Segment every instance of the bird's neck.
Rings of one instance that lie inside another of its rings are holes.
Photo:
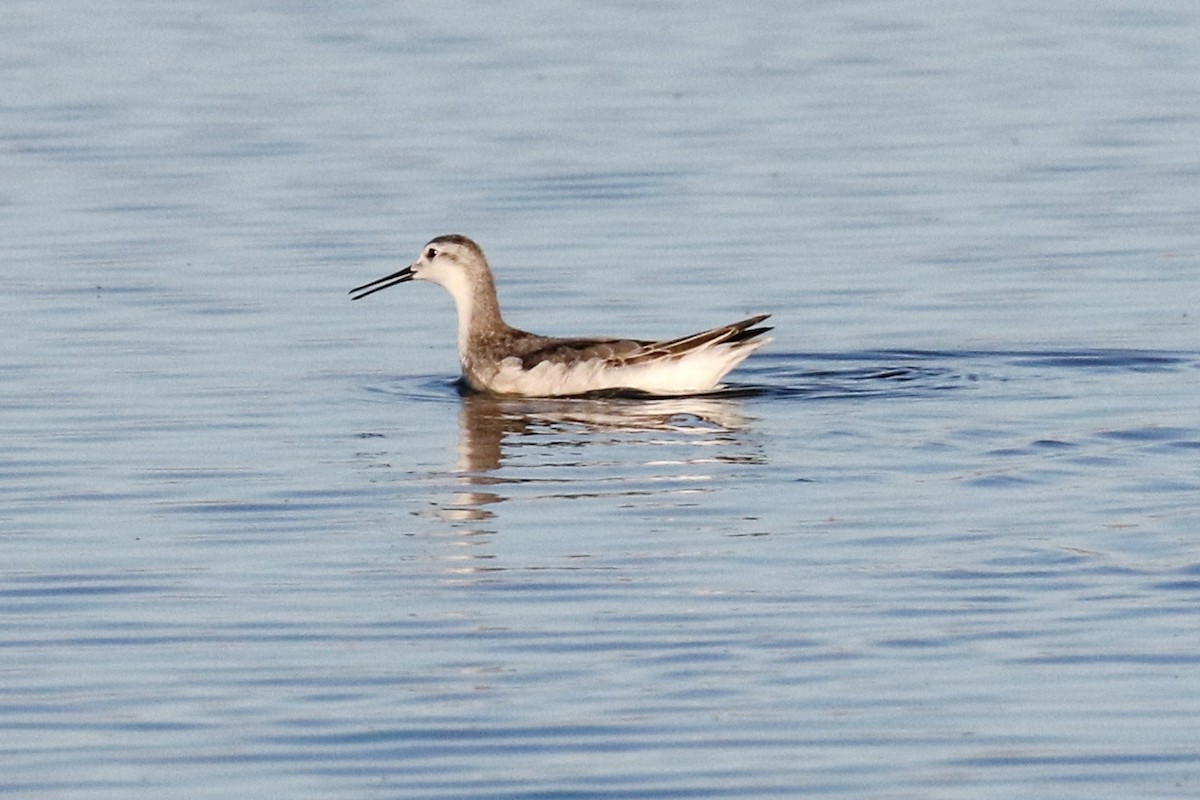
[[[473,343],[493,336],[508,327],[503,321],[493,281],[487,276],[469,286],[464,286],[461,291],[452,292],[456,305],[458,320],[458,349],[461,359],[465,357]]]

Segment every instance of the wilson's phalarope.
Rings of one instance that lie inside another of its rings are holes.
[[[354,301],[386,288],[415,279],[432,281],[446,288],[453,297],[459,318],[457,343],[464,381],[474,390],[496,394],[541,397],[578,395],[596,391],[629,390],[656,395],[684,395],[716,390],[723,375],[771,339],[758,337],[771,328],[754,327],[771,315],[761,315],[673,340],[653,341],[612,338],[550,338],[515,329],[503,321],[490,268],[480,247],[468,237],[455,234],[437,237],[425,245],[419,258],[408,267],[353,289],[350,296]]]

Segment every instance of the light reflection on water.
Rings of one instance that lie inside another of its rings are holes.
[[[7,797],[309,797],[318,798],[1196,796],[1200,760],[1195,607],[1200,584],[1196,318],[1195,143],[1200,137],[1197,18],[1192,9],[974,4],[949,15],[923,2],[828,4],[212,4],[15,4],[6,16],[0,171],[7,288],[0,298],[0,792]],[[435,287],[412,287],[368,308],[347,303],[345,289],[403,262],[429,237],[458,229],[487,248],[512,322],[548,334],[670,336],[755,312],[773,312],[777,341],[736,370],[729,393],[691,399],[534,401],[460,397],[453,388],[453,309]]]

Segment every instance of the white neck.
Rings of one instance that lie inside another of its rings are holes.
[[[494,287],[490,280],[472,280],[470,276],[462,272],[454,272],[442,283],[454,299],[458,320],[457,348],[461,359],[465,359],[471,339],[505,327],[500,314]]]

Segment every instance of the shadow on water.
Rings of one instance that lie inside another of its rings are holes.
[[[810,353],[785,353],[769,354],[743,369],[740,376],[754,382],[730,388],[740,394],[782,399],[814,399],[829,400],[871,397],[902,397],[961,389],[976,378],[960,368],[946,363],[952,359],[940,359],[936,353],[907,353],[863,352],[846,354]]]
[[[783,399],[837,399],[918,397],[965,389],[992,381],[1007,381],[1032,368],[1044,374],[1077,375],[1083,372],[1125,372],[1129,373],[1170,372],[1200,369],[1200,353],[1117,349],[1074,349],[1070,350],[878,350],[841,353],[766,353],[757,355],[735,375],[754,382],[730,387],[729,393]]]

